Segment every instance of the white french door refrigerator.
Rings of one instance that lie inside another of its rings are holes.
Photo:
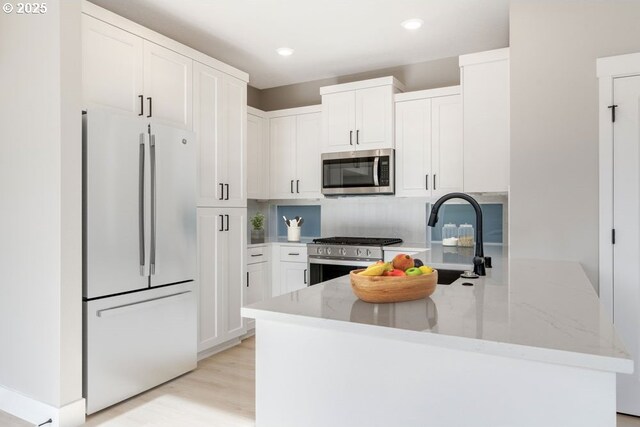
[[[171,379],[195,368],[197,353],[197,308],[194,285],[196,274],[196,178],[195,135],[191,132],[162,125],[145,119],[91,108],[83,116],[83,227],[84,394],[90,414]]]

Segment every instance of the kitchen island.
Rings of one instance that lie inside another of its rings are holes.
[[[431,297],[416,301],[388,304],[371,304],[358,300],[352,292],[348,275],[243,308],[243,316],[256,319],[256,414],[258,427],[314,426],[432,426],[437,427],[470,426],[510,426],[615,427],[616,374],[633,372],[633,361],[620,341],[591,284],[578,263],[561,261],[507,260],[500,248],[486,247],[486,253],[493,256],[493,268],[487,270],[487,276],[477,279],[459,279],[450,285],[439,285]],[[470,260],[469,254],[459,254],[435,245],[432,249],[415,256],[436,267],[446,264],[447,269]]]

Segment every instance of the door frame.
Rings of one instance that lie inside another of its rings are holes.
[[[599,285],[598,289],[600,298],[611,321],[613,321],[614,300],[613,295],[613,246],[611,241],[613,225],[613,126],[611,118],[611,111],[608,107],[613,103],[613,87],[615,78],[626,77],[640,75],[640,53],[629,54],[600,58],[596,60],[599,89],[598,109],[599,113]]]

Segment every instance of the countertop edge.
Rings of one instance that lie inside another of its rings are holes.
[[[303,326],[337,329],[347,332],[353,332],[383,338],[450,349],[503,357],[520,359],[538,362],[564,365],[574,367],[628,374],[633,372],[634,366],[633,360],[628,358],[620,358],[530,346],[450,335],[442,335],[387,327],[383,326],[349,322],[339,320],[325,319],[252,308],[248,307],[242,307],[242,317],[265,321],[292,323]]]

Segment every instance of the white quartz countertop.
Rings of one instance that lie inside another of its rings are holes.
[[[487,276],[477,279],[459,279],[450,285],[440,285],[429,298],[401,303],[373,304],[361,301],[352,292],[348,275],[242,308],[243,317],[330,328],[461,350],[607,371],[629,373],[633,371],[633,361],[618,337],[593,288],[579,264],[575,262],[508,259],[501,252],[507,248],[486,246],[484,254],[492,256],[493,268],[487,270]],[[440,268],[463,268],[471,265],[472,251],[453,251],[434,244],[431,249],[415,255],[427,264]],[[464,286],[465,282],[474,286]]]

